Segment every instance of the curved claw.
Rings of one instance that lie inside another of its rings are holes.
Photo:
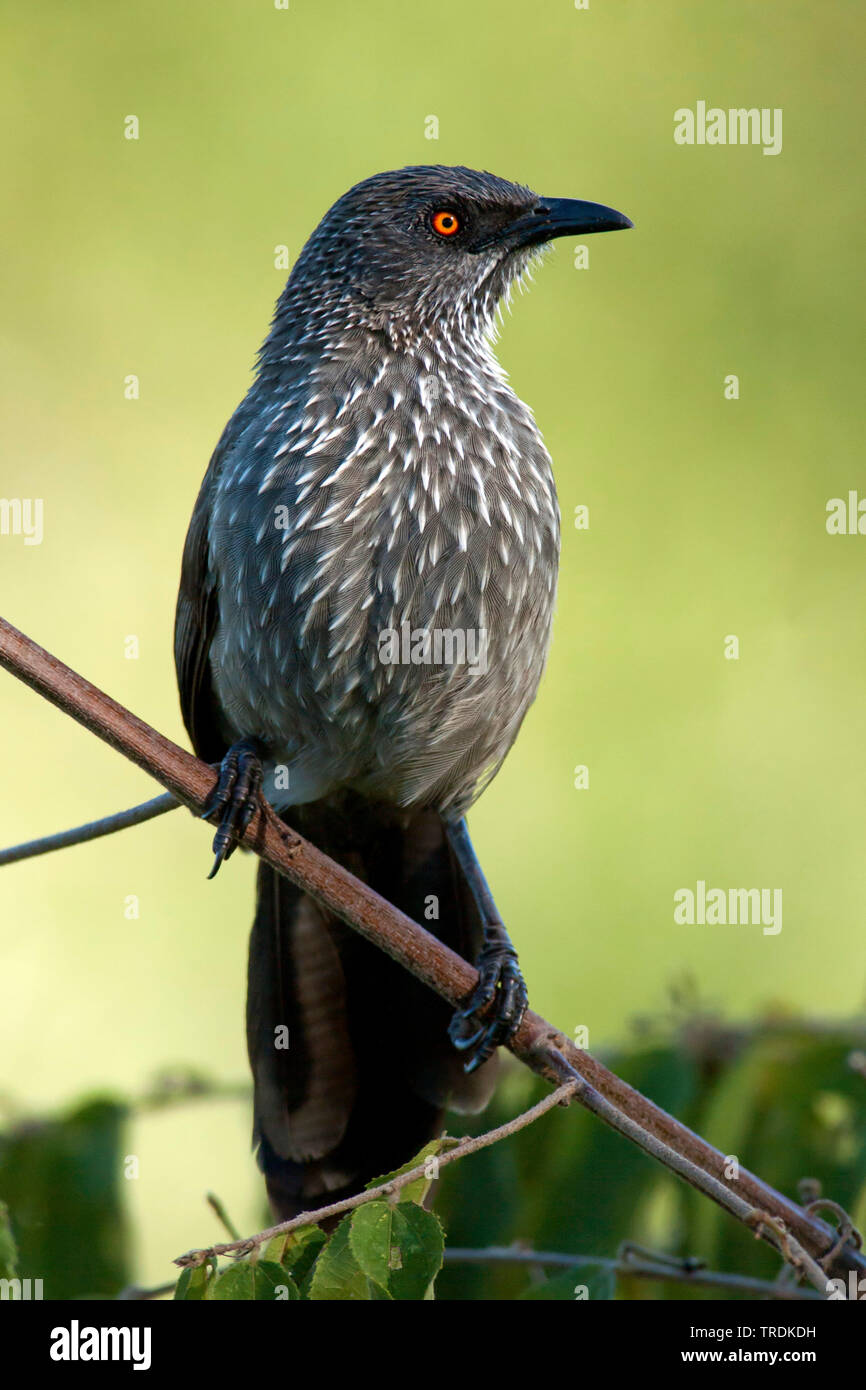
[[[482,1024],[476,1032],[467,1037],[457,1036],[456,1024],[463,1023],[467,1016],[463,1012],[458,1012],[454,1016],[449,1027],[449,1036],[455,1049],[462,1051],[472,1048],[486,1032],[487,1028]]]
[[[251,740],[244,740],[229,749],[221,763],[218,782],[202,813],[201,819],[211,819],[215,814],[222,813],[213,842],[214,864],[207,878],[213,879],[222,864],[230,857],[250,822],[259,804],[259,795],[262,782],[262,768],[255,743]]]
[[[449,1026],[449,1037],[458,1051],[470,1053],[464,1069],[467,1074],[473,1072],[485,1062],[499,1046],[507,1042],[519,1027],[528,1003],[527,991],[514,950],[496,943],[484,947],[478,961],[479,981],[467,1002],[454,1015]]]

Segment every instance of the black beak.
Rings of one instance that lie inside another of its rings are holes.
[[[502,240],[507,241],[514,249],[537,245],[565,235],[584,235],[601,232],[633,228],[632,220],[608,206],[585,201],[568,199],[542,198],[531,212],[510,225],[502,234]]]

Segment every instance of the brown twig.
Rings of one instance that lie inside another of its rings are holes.
[[[826,1295],[828,1291],[828,1280],[827,1275],[815,1259],[796,1239],[781,1220],[765,1211],[752,1211],[747,1219],[754,1230],[756,1237],[771,1241],[790,1265],[801,1272],[818,1291]]]
[[[527,1012],[509,1050],[549,1082],[562,1084],[564,1066],[584,1083],[576,1098],[632,1139],[642,1138],[642,1146],[698,1189],[746,1220],[741,1206],[770,1215],[817,1262],[837,1244],[837,1233],[742,1167],[736,1180],[725,1177],[725,1157],[610,1071],[532,1011]],[[478,976],[473,967],[424,929],[290,829],[263,802],[243,836],[244,843],[270,865],[317,899],[326,909],[373,942],[445,999],[455,1004],[469,996]],[[215,771],[166,738],[0,618],[0,664],[148,773],[178,800],[200,815],[215,784]],[[836,1253],[833,1270],[866,1270],[864,1256],[847,1246]],[[778,1248],[779,1240],[764,1223],[759,1229],[763,1237]]]
[[[442,1141],[453,1145],[447,1152],[437,1154],[403,1173],[351,1197],[304,1213],[243,1239],[189,1251],[173,1261],[183,1267],[199,1265],[223,1255],[242,1256],[273,1238],[345,1213],[384,1196],[391,1197],[407,1186],[429,1176],[428,1166],[435,1163],[437,1177],[440,1169],[450,1163],[494,1144],[532,1123],[555,1106],[568,1103],[575,1093],[575,1085],[569,1081],[544,1098],[533,1107],[495,1129],[478,1136],[467,1136],[458,1140],[445,1136]]]

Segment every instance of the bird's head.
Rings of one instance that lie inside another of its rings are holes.
[[[532,260],[553,238],[629,228],[633,223],[621,213],[603,205],[578,200],[542,197],[525,187],[486,173],[462,167],[413,166],[376,175],[354,186],[333,205],[307,242],[288,285],[321,295],[365,305],[370,321],[418,336],[440,329],[472,336],[489,330],[497,305]]]

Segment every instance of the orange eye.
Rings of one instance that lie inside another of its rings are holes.
[[[439,210],[432,216],[432,227],[440,236],[449,237],[454,235],[460,230],[460,221],[456,214],[449,210]]]

